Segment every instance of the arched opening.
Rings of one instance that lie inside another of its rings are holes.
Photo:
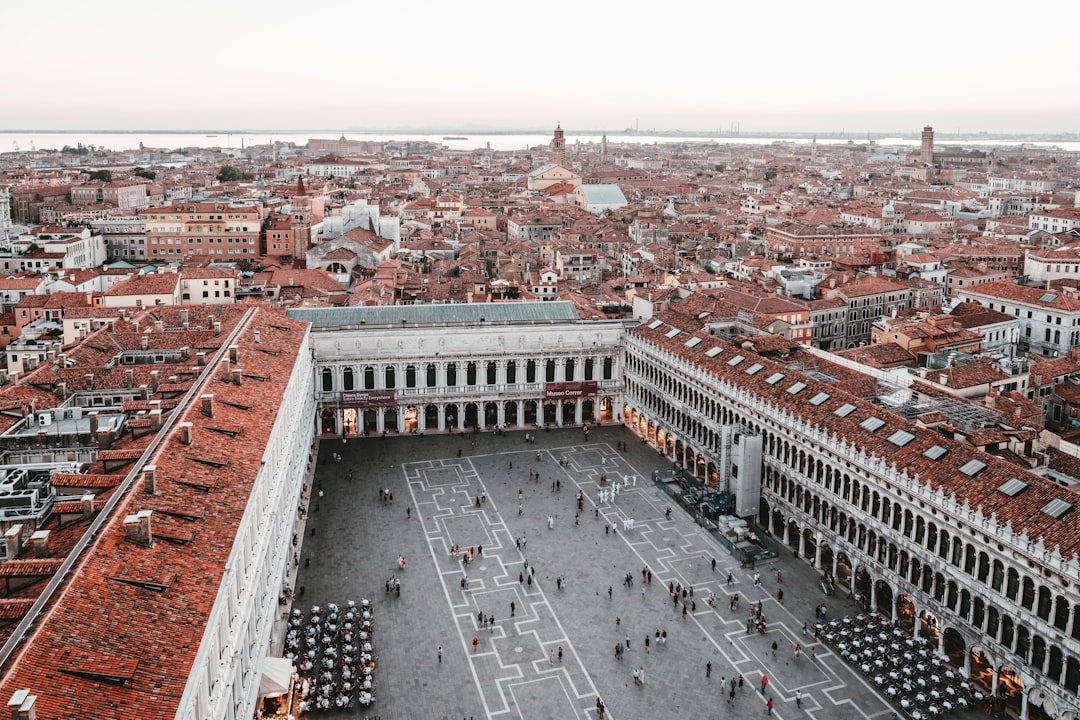
[[[891,620],[893,593],[891,586],[886,582],[882,580],[875,581],[875,598],[876,605],[874,610],[886,618]]]
[[[465,414],[465,429],[470,431],[477,427],[479,423],[479,409],[477,403],[467,403],[464,408]]]
[[[538,420],[537,401],[533,400],[528,400],[524,402],[522,424],[529,426],[538,425]]]
[[[438,430],[438,406],[433,404],[429,404],[424,407],[424,426],[429,430]]]
[[[928,611],[924,610],[920,612],[920,626],[919,635],[924,638],[932,645],[936,647],[939,640],[939,621],[933,614]]]
[[[576,424],[576,403],[572,401],[567,401],[562,403],[562,424],[565,426]]]
[[[969,678],[972,683],[981,687],[984,693],[989,694],[992,679],[993,669],[990,659],[982,648],[973,645],[970,654],[970,674]]]
[[[485,427],[492,427],[498,424],[499,412],[499,405],[495,402],[488,402],[484,404],[484,423]]]
[[[834,552],[831,545],[827,542],[821,542],[821,549],[820,568],[823,573],[830,573],[832,568]],[[808,554],[811,552],[807,549]]]
[[[546,425],[555,425],[557,421],[557,407],[556,403],[544,403],[543,408],[543,423]]]
[[[860,604],[864,611],[869,610],[871,589],[873,580],[870,574],[865,567],[861,566],[856,570],[855,577],[854,590],[856,602]]]
[[[946,627],[943,632],[944,640],[944,652],[948,659],[949,664],[957,668],[964,668],[964,658],[967,652],[967,647],[964,638],[959,631],[951,627]]]
[[[506,424],[510,426],[515,426],[519,424],[518,411],[518,406],[517,402],[511,401],[505,402],[504,415]]]
[[[337,424],[335,411],[331,409],[324,409],[321,414],[320,430],[323,435],[332,435],[337,434]]]
[[[582,401],[582,421],[585,423],[589,423],[593,422],[595,411],[595,402],[591,399],[586,399]],[[610,420],[610,398],[605,398],[609,407],[608,418],[605,418],[603,412],[601,414],[600,420]],[[600,404],[603,405],[603,400]]]
[[[852,565],[851,561],[843,551],[837,554],[835,577],[838,592],[842,590],[846,595],[847,589],[851,588]]]
[[[915,608],[910,597],[906,595],[902,594],[897,597],[897,623],[899,627],[909,633],[913,633],[915,618]]]
[[[787,530],[786,534],[788,547],[797,552],[800,546],[800,533],[798,525],[793,519],[787,522]]]
[[[384,430],[389,431],[399,431],[398,422],[398,415],[397,408],[392,407],[383,409]]]
[[[445,412],[445,422],[447,430],[454,431],[458,431],[458,409],[456,405],[447,405]]]
[[[418,428],[418,408],[414,405],[403,407],[404,423],[404,431],[408,433],[415,432]]]

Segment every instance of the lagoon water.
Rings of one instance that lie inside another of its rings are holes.
[[[238,148],[281,142],[303,146],[312,138],[335,139],[343,135],[352,140],[379,142],[393,141],[434,143],[455,150],[469,150],[488,147],[501,151],[525,150],[537,146],[547,147],[551,139],[551,133],[460,133],[447,140],[443,134],[335,132],[322,131],[202,132],[0,132],[0,153],[33,150],[54,149],[81,144],[117,151],[136,150],[141,146],[149,148]],[[626,135],[608,134],[608,147],[623,144],[647,145],[656,144],[771,145],[777,143],[809,145],[811,138],[729,136],[697,137],[637,134]],[[1065,150],[1080,151],[1080,141],[1035,141],[972,139],[957,139],[938,137],[936,147],[958,146],[979,147],[1014,147],[1024,144],[1042,147],[1057,147]],[[921,140],[913,134],[909,137],[874,138],[879,147],[917,147]],[[866,138],[850,136],[819,136],[816,140],[820,145],[863,144]],[[598,134],[575,135],[568,132],[566,136],[568,149],[577,144],[601,143],[602,136]]]

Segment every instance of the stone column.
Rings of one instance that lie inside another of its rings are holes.
[[[583,425],[583,402],[580,398],[575,401],[575,425]]]
[[[524,409],[525,401],[523,400],[516,401],[517,405],[517,422],[516,427],[520,428],[524,427]]]
[[[443,403],[437,404],[438,416],[438,430],[441,432],[446,431],[446,415],[445,411],[446,407]]]

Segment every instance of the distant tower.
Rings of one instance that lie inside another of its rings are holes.
[[[817,153],[816,134],[812,139],[811,156],[812,162],[817,162]]]
[[[932,126],[925,126],[922,131],[921,139],[920,162],[926,165],[932,165],[934,161],[933,157],[934,143],[934,134]]]
[[[0,240],[5,240],[9,239],[13,226],[10,213],[11,207],[11,197],[6,189],[0,189]]]
[[[292,208],[291,212],[293,235],[293,246],[292,257],[297,258],[305,258],[311,243],[311,229],[312,221],[311,198],[307,195],[302,176],[298,176],[297,183],[294,195],[291,201]]]
[[[556,165],[565,166],[565,144],[564,133],[561,129],[561,127],[558,123],[554,132],[554,136],[551,142],[552,162]]]
[[[601,157],[606,159],[607,155],[607,141],[606,134],[602,134],[601,153]]]

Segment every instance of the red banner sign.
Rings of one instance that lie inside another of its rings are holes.
[[[395,390],[362,390],[358,391],[342,391],[341,402],[343,407],[365,408],[370,407],[392,407],[397,405]]]
[[[598,383],[595,381],[586,381],[584,382],[551,383],[545,384],[545,397],[549,399],[567,399],[593,396],[597,395],[598,389]]]

